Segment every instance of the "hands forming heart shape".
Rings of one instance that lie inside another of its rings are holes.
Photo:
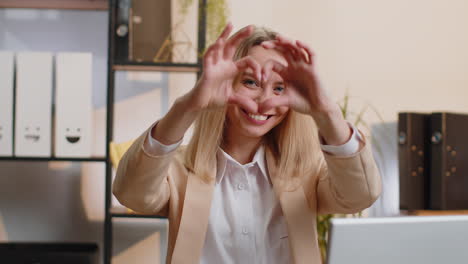
[[[293,41],[281,35],[277,35],[276,39],[262,42],[261,46],[266,49],[275,49],[286,58],[287,66],[274,60],[269,60],[261,67],[258,62],[248,55],[238,60],[233,59],[236,50],[240,43],[254,32],[253,26],[247,26],[228,39],[233,27],[230,22],[214,44],[208,48],[203,58],[203,72],[195,87],[190,93],[191,102],[193,110],[211,109],[225,106],[227,104],[236,104],[252,113],[265,113],[271,109],[277,107],[286,106],[299,112],[312,115],[325,111],[333,104],[329,99],[325,90],[321,87],[314,69],[314,54],[310,47],[299,40]],[[236,77],[249,69],[257,80],[266,81],[274,71],[283,78],[285,85],[284,92],[268,99],[259,104],[249,97],[236,92],[233,88]]]

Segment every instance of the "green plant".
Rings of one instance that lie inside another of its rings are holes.
[[[207,0],[206,12],[207,16],[207,26],[206,30],[207,34],[206,45],[205,49],[209,45],[214,42],[219,35],[227,24],[228,20],[229,12],[228,6],[226,0]],[[188,0],[183,0],[186,1]]]

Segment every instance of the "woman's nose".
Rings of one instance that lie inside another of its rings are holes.
[[[270,98],[273,94],[272,90],[269,84],[262,84],[262,87],[254,100],[258,103],[261,103]]]

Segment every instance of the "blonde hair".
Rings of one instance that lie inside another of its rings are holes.
[[[291,109],[288,112],[284,120],[265,135],[265,146],[274,156],[277,169],[277,180],[280,189],[285,190],[292,190],[298,187],[301,183],[302,176],[311,173],[317,172],[320,160],[319,156],[321,153],[319,145],[317,128],[312,118],[306,115],[298,113]],[[224,129],[226,129],[226,107],[218,110],[208,110],[201,113],[195,122],[194,133],[187,147],[185,157],[185,164],[186,168],[198,177],[207,182],[214,180],[210,174],[216,166],[216,154],[223,141]],[[275,40],[277,33],[268,29],[256,27],[253,33],[239,45],[234,56],[235,61],[247,55],[249,51],[253,46],[259,45],[264,41]]]

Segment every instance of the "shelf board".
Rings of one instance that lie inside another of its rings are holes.
[[[407,211],[404,211],[405,214],[411,216],[435,216],[454,215],[468,215],[468,210],[411,210]]]
[[[100,157],[80,158],[74,158],[44,157],[13,157],[9,156],[11,157],[0,157],[0,161],[47,161],[45,162],[53,161],[61,161],[80,162],[105,162],[108,160],[104,157]]]
[[[150,71],[171,72],[196,72],[200,71],[200,65],[195,63],[163,63],[141,62],[126,62],[124,63],[115,63],[113,66],[113,70],[118,71]]]
[[[110,209],[111,217],[122,218],[144,218],[163,219],[167,219],[167,217],[160,216],[156,215],[150,215],[142,214],[130,211],[129,209],[123,208],[112,208]]]
[[[81,10],[108,10],[108,0],[0,0],[0,8],[23,8],[46,9],[58,9]]]

